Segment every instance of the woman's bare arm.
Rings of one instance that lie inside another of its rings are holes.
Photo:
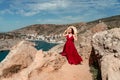
[[[67,30],[65,30],[63,34],[63,36],[67,36],[68,34]]]
[[[77,35],[73,35],[75,41],[77,41]]]

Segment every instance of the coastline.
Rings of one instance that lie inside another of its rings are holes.
[[[12,47],[18,43],[23,40],[30,41],[30,42],[41,41],[45,42],[49,44],[60,44],[65,42],[62,40],[55,39],[51,40],[50,41],[46,39],[47,40],[38,39],[40,40],[34,39],[23,39],[17,38],[15,39],[3,39],[5,40],[1,39],[0,40],[1,44],[0,45],[0,51],[10,50]],[[35,44],[35,46],[36,46],[36,45]]]
[[[32,42],[36,45],[34,47],[38,50],[42,49],[44,51],[48,51],[55,46],[59,44],[57,43],[55,43],[47,42],[43,40],[34,40],[30,41]]]
[[[36,40],[25,40],[28,41],[41,41],[49,43],[53,43],[57,44],[64,43],[64,41],[63,40],[59,41],[52,41],[42,40],[38,40],[34,39]]]
[[[0,44],[0,51],[5,51],[9,50],[15,45],[21,41],[23,40],[19,39],[6,39],[4,40],[0,40],[2,44]],[[28,41],[35,43],[35,47],[36,46],[38,45],[34,42],[44,42],[48,44],[53,44],[57,45],[62,43],[58,42],[52,42],[44,40],[25,40]],[[1,47],[2,45],[2,49]]]
[[[31,42],[32,42],[34,46],[37,50],[49,51],[49,50],[59,44],[57,43],[53,43],[47,42],[43,40],[25,40]],[[0,49],[0,63],[3,59],[4,60],[5,57],[9,54],[10,50],[12,47],[8,48],[10,47],[6,48]],[[13,46],[16,45],[15,43]]]
[[[4,60],[7,55],[9,54],[10,50],[3,50],[1,51],[0,52],[0,62]]]
[[[15,45],[21,41],[23,40],[21,39],[6,39],[4,40],[0,39],[0,44],[1,42],[0,47],[0,51],[5,50],[9,50]]]

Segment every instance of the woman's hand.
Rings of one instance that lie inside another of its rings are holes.
[[[63,34],[63,36],[67,36],[68,34],[67,30],[65,30]]]

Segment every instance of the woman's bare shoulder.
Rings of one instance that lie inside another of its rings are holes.
[[[73,34],[74,37],[77,37],[75,36],[77,35]]]

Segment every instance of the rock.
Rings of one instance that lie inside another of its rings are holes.
[[[78,49],[80,54],[86,59],[89,60],[90,54],[92,49],[91,40],[92,35],[91,31],[86,31],[84,34],[80,35],[79,36],[79,40],[78,38],[79,44],[79,49]]]
[[[45,71],[47,72],[56,70],[60,68],[64,62],[64,58],[61,56],[57,54],[48,53],[46,54],[47,53],[42,54],[42,51],[38,51],[34,48],[32,43],[25,41],[20,42],[18,45],[17,45],[13,47],[11,51],[4,61],[2,61],[0,68],[0,72],[3,72],[0,74],[1,78],[1,79],[8,78],[8,80],[12,80],[14,79],[16,80],[18,78],[18,74],[20,76],[19,79],[20,80],[22,80],[22,78],[24,79],[28,79],[28,74],[30,79],[31,78],[30,75],[34,75],[33,74],[36,70],[40,71],[39,70]],[[15,75],[17,76],[14,76]],[[15,77],[12,77],[13,76]]]
[[[21,41],[23,40],[19,39],[2,39],[4,40],[0,39],[0,50],[10,50],[10,48],[13,48],[11,47],[17,44]]]
[[[94,33],[102,31],[107,30],[107,25],[103,22],[98,23],[96,26],[95,26],[90,29],[92,33]]]
[[[101,22],[97,24],[93,27],[89,29],[85,32],[82,34],[80,34],[78,39],[79,45],[79,49],[78,49],[80,54],[84,56],[85,59],[89,59],[91,54],[92,49],[91,40],[92,42],[92,37],[95,33],[103,31],[107,29],[107,25],[103,22]]]
[[[101,70],[101,72],[102,80],[120,80],[120,75],[119,77],[120,73],[120,28],[116,28],[114,29],[113,29],[97,33],[93,36],[92,43],[95,53],[95,54],[99,56],[99,63]]]
[[[61,53],[63,49],[65,42],[61,44],[59,44],[49,50],[49,52],[54,52]]]
[[[26,41],[21,41],[19,44],[13,47],[8,55],[0,64],[0,75],[5,76],[3,77],[8,77],[14,73],[14,71],[17,72],[21,69],[26,68],[33,62],[35,54],[36,54],[37,50],[33,47],[31,46],[34,44]]]
[[[62,56],[56,52],[52,52],[48,51],[49,52],[43,52],[42,50],[38,50],[38,51],[32,46],[35,45],[30,42],[24,41],[22,41],[17,45],[13,47],[11,51],[8,55],[5,60],[0,63],[0,80],[92,80],[92,76],[89,70],[89,66],[87,62],[83,62],[85,63],[82,65],[71,65],[67,62],[66,58]]]

